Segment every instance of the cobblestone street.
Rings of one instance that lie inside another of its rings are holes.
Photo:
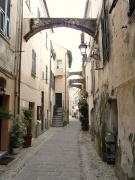
[[[5,166],[0,165],[0,180],[49,180],[82,180],[117,180],[117,178],[115,177],[113,165],[109,165],[106,163],[101,161],[96,152],[93,146],[89,132],[83,132],[80,128],[80,122],[76,119],[72,118],[67,126],[60,128],[51,128],[36,139],[33,140],[32,147],[24,149],[24,148],[21,149],[19,154],[15,156],[15,160]]]

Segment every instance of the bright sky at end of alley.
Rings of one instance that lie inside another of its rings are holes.
[[[50,16],[51,17],[57,18],[55,17],[63,18],[82,18],[84,17],[84,13],[86,0],[46,0]],[[55,28],[54,31],[53,38],[53,42],[72,51],[73,56],[73,60],[72,69],[75,69],[80,67],[81,65],[81,58],[80,51],[78,47],[80,44],[80,31],[68,28]]]

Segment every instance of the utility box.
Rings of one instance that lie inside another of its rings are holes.
[[[115,136],[111,134],[107,134],[105,137],[105,143],[106,155],[106,159],[108,164],[114,164],[115,162],[116,147],[116,143]]]

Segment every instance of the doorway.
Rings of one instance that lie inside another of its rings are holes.
[[[62,107],[62,93],[56,93],[56,97],[55,95],[56,99],[56,104],[58,107]]]
[[[8,150],[9,138],[8,138],[9,136],[8,132],[9,124],[9,120],[7,119],[1,118],[0,121],[0,151],[6,151]],[[0,95],[0,107],[2,107],[8,111],[9,109],[9,102],[10,96],[6,95]]]

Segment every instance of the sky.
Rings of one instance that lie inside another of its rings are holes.
[[[81,32],[80,31],[69,28],[62,27],[64,28],[54,28],[54,33],[52,37],[53,42],[59,45],[72,51],[73,59],[72,67],[71,70],[78,70],[79,67],[81,71],[81,63],[82,59],[80,51],[78,47],[80,44],[80,36]],[[84,16],[84,12],[85,8],[86,0],[46,0],[50,16],[51,17],[57,18],[55,17],[63,18],[83,18]]]

